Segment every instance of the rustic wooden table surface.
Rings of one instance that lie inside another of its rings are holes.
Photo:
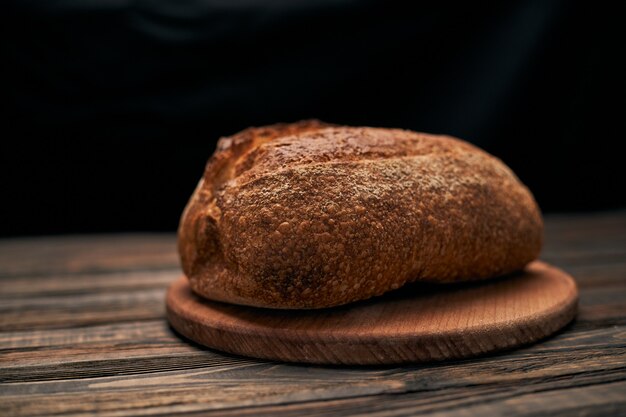
[[[396,367],[318,367],[265,362],[226,355],[183,341],[175,335],[164,320],[164,295],[167,285],[180,274],[173,235],[111,235],[9,239],[0,242],[0,415],[34,416],[55,414],[116,416],[204,414],[227,415],[359,415],[394,416],[424,414],[441,416],[528,415],[626,416],[626,211],[595,214],[547,216],[546,223],[546,243],[542,258],[572,273],[580,287],[580,310],[576,321],[556,336],[534,345],[488,357],[452,362]]]

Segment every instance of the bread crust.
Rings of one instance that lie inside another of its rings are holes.
[[[179,229],[179,248],[183,269],[195,293],[209,299],[253,306],[290,309],[330,307],[376,296],[414,281],[451,282],[490,278],[518,270],[538,257],[542,243],[543,225],[539,209],[531,193],[500,160],[460,139],[396,129],[334,126],[314,120],[247,129],[231,137],[222,138],[183,214]]]

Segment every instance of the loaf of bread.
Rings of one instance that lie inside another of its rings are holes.
[[[231,137],[222,138],[183,214],[179,229],[179,248],[183,269],[194,292],[209,299],[253,306],[291,309],[335,306],[376,296],[415,281],[452,282],[490,278],[521,269],[538,256],[542,243],[542,221],[539,209],[530,192],[500,160],[459,139],[396,129],[334,126],[315,121],[247,129]]]

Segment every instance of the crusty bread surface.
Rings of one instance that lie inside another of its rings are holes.
[[[330,307],[376,296],[415,281],[454,282],[495,277],[521,269],[538,256],[542,243],[543,225],[539,209],[531,193],[501,161],[474,146],[455,138],[395,129],[334,126],[314,120],[247,129],[233,136],[222,138],[183,214],[179,229],[179,249],[183,268],[194,292],[208,299],[252,306],[290,309]]]

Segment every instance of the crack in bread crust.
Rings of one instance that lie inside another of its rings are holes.
[[[359,128],[329,126],[315,120],[295,124],[249,129],[231,137],[222,139],[184,213],[179,230],[179,247],[183,268],[195,292],[209,299],[263,307],[284,308],[318,308],[338,305],[375,296],[417,280],[443,282],[490,278],[520,269],[538,256],[542,242],[542,222],[539,210],[530,192],[501,161],[472,145],[454,138],[393,129]]]

